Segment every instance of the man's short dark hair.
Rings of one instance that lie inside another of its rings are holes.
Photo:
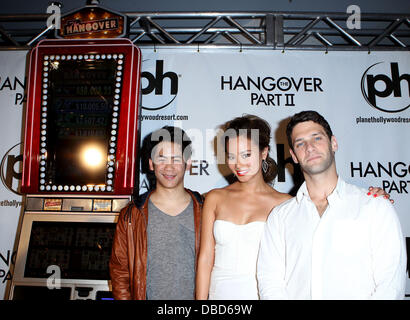
[[[170,126],[165,126],[153,132],[149,135],[148,139],[148,143],[147,147],[148,157],[151,158],[153,151],[158,144],[162,142],[170,142],[175,143],[181,146],[184,160],[186,162],[191,158],[192,152],[192,142],[186,132],[182,129],[178,127]]]
[[[292,116],[288,124],[287,125],[286,132],[289,145],[292,150],[294,150],[293,148],[293,144],[291,136],[294,127],[301,122],[312,121],[322,126],[330,140],[333,135],[332,131],[329,124],[325,118],[317,112],[315,111],[310,110],[308,111],[303,111]]]

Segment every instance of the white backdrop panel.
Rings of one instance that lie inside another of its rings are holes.
[[[328,120],[339,143],[339,149],[336,154],[338,172],[347,181],[365,188],[372,186],[384,187],[394,200],[405,236],[410,238],[410,150],[407,146],[410,136],[409,86],[410,82],[410,56],[408,52],[331,52],[247,50],[214,50],[208,49],[192,50],[160,49],[155,51],[144,49],[143,54],[143,73],[142,88],[147,89],[142,98],[142,137],[165,124],[179,125],[193,135],[195,167],[186,177],[186,186],[204,193],[213,188],[225,186],[228,181],[223,177],[230,171],[216,163],[213,144],[216,128],[227,120],[245,113],[255,114],[269,121],[273,131],[271,155],[278,162],[280,175],[275,181],[275,188],[288,193],[294,186],[292,175],[293,171],[285,135],[286,119],[297,112],[310,109],[318,111]],[[146,180],[141,176],[140,193],[146,191]],[[157,86],[163,85],[162,92],[151,89],[155,77]],[[170,90],[177,84],[177,92]],[[410,291],[409,280],[406,291]]]
[[[0,106],[1,110],[0,123],[0,130],[1,140],[0,144],[1,166],[0,203],[0,298],[4,297],[6,286],[12,276],[12,271],[15,257],[14,250],[14,246],[17,228],[21,211],[22,197],[17,194],[21,170],[21,145],[22,115],[25,90],[25,79],[26,57],[27,51],[0,51]]]

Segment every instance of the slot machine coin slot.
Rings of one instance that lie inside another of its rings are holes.
[[[75,289],[78,293],[78,296],[81,297],[88,297],[90,292],[94,288],[88,287],[75,287]]]

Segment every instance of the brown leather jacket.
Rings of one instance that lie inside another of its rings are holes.
[[[111,256],[109,264],[113,297],[117,300],[146,300],[146,294],[147,256],[147,235],[148,213],[148,200],[152,192],[143,195],[139,198],[138,203],[132,202],[122,209],[119,217],[113,243]],[[199,247],[200,222],[203,199],[199,193],[185,189],[191,196],[193,200],[195,236],[196,264],[197,266]]]

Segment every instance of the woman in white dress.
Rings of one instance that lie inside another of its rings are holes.
[[[269,155],[270,127],[266,121],[256,116],[249,115],[233,119],[225,124],[223,140],[229,168],[237,178],[236,182],[224,188],[212,190],[207,194],[203,209],[201,232],[201,240],[196,282],[196,299],[250,300],[259,298],[258,293],[256,275],[256,265],[260,239],[262,234],[267,217],[274,207],[292,197],[277,191],[268,184],[276,177],[276,163]]]

